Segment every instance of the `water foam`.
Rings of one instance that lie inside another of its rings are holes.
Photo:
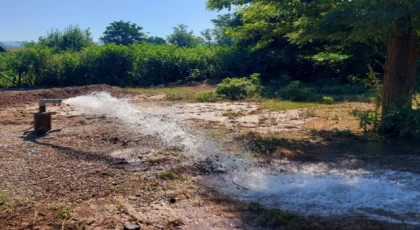
[[[287,162],[276,165],[272,168],[255,164],[251,158],[244,157],[238,158],[222,152],[216,143],[200,136],[191,134],[180,121],[175,120],[172,109],[156,107],[156,112],[150,111],[146,112],[129,103],[128,99],[116,99],[105,93],[97,93],[89,95],[68,99],[66,103],[92,114],[102,114],[112,118],[118,118],[133,131],[141,134],[158,136],[164,143],[170,146],[182,146],[191,161],[209,159],[224,173],[218,174],[211,174],[202,178],[203,183],[225,194],[247,201],[255,201],[270,207],[275,207],[303,214],[327,216],[336,215],[361,215],[380,220],[399,223],[402,219],[406,223],[420,225],[420,175],[405,172],[385,171],[348,170],[332,168],[324,164],[301,164],[293,162]]]
[[[359,215],[399,223],[403,220],[407,223],[420,224],[420,175],[405,172],[385,171],[370,172],[354,170],[333,170],[321,174],[304,172],[274,174],[270,169],[254,167],[240,172],[235,172],[217,176],[210,176],[205,179],[208,184],[224,194],[236,197],[242,200],[258,202],[270,207],[274,207],[309,215],[319,215],[324,216]],[[279,166],[284,169],[297,169],[296,164],[289,166]],[[313,167],[319,167],[316,165],[309,165],[301,164],[298,168]]]

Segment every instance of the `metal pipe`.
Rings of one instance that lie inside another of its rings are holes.
[[[39,106],[44,106],[48,103],[53,104],[60,104],[62,103],[62,99],[41,99],[39,102]]]
[[[63,100],[59,99],[43,99],[39,101],[39,112],[34,114],[34,130],[37,136],[38,135],[42,135],[49,132],[51,130],[52,124],[51,118],[53,113],[50,113],[46,112],[46,104],[61,104]]]

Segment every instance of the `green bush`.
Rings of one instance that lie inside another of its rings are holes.
[[[196,101],[201,102],[214,102],[220,99],[222,97],[215,92],[201,92],[199,93],[198,93],[195,99]]]
[[[157,175],[158,178],[164,180],[174,180],[180,177],[176,174],[172,172],[162,171],[160,172],[158,172]]]
[[[413,137],[420,137],[420,110],[414,110],[410,108],[404,108],[399,110],[393,109],[389,110],[386,114],[383,115],[382,119],[382,123],[380,129],[385,134],[391,134],[398,135],[404,137],[408,136]]]
[[[182,95],[174,93],[170,93],[166,95],[167,100],[172,101],[179,101],[184,99],[184,97]]]
[[[325,96],[322,98],[322,102],[325,104],[332,104],[334,101],[335,100],[331,97]]]
[[[332,84],[334,85],[321,86],[316,88],[317,93],[321,94],[336,95],[348,95],[361,94],[365,93],[369,91],[366,87],[361,84]]]
[[[372,110],[362,111],[355,109],[357,110],[353,110],[351,113],[359,122],[359,127],[365,131],[363,132],[371,131],[376,132],[377,130],[378,119],[378,115],[376,111]]]
[[[132,50],[134,58],[133,63],[134,68],[131,74],[135,81],[135,85],[149,86],[153,85],[166,84],[173,82],[177,82],[182,83],[220,77],[225,69],[225,56],[231,52],[230,48],[222,47],[216,47],[212,48],[199,46],[191,48],[166,45],[140,44],[142,45],[135,45],[129,46]]]
[[[226,98],[233,100],[238,100],[257,95],[262,88],[260,79],[259,78],[260,74],[253,74],[248,78],[228,78],[224,79],[221,83],[217,85],[217,93],[226,96]]]
[[[305,87],[303,87],[301,83],[298,81],[292,81],[290,84],[280,90],[278,94],[282,99],[287,100],[304,102],[305,101],[317,101],[317,96],[313,90],[309,88]]]
[[[167,45],[160,45],[144,43],[127,46],[109,44],[102,46],[91,45],[78,52],[68,51],[54,52],[54,49],[30,43],[24,48],[16,52],[8,52],[0,54],[0,84],[5,85],[3,78],[12,81],[6,85],[19,85],[17,76],[21,76],[21,85],[56,86],[99,84],[106,84],[124,86],[148,86],[173,83],[178,82],[182,83],[222,77],[226,76],[232,64],[231,56],[233,55],[234,49],[230,47],[216,46],[212,47],[200,46],[190,48]]]

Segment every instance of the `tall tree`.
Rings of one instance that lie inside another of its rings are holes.
[[[210,46],[212,43],[213,39],[213,35],[212,30],[208,29],[206,29],[200,32],[200,33],[205,40],[206,43]]]
[[[99,39],[105,44],[128,45],[138,43],[144,41],[146,38],[145,33],[141,32],[143,28],[134,23],[122,21],[114,21],[108,26],[103,34],[105,35]]]
[[[5,47],[1,42],[0,44],[0,52],[6,52],[7,51]]]
[[[235,44],[233,39],[229,34],[229,29],[231,29],[239,26],[243,24],[241,20],[240,14],[232,13],[222,15],[218,15],[216,19],[212,19],[212,21],[215,27],[212,32],[215,40],[216,40],[217,44],[222,45],[231,45]]]
[[[166,40],[163,38],[155,36],[150,36],[152,37],[147,37],[146,40],[147,43],[158,44],[166,44]]]
[[[89,29],[84,30],[77,26],[70,25],[70,26],[61,31],[57,29],[56,30],[52,30],[44,37],[39,37],[39,45],[54,48],[59,51],[81,51],[83,48],[93,44],[93,39],[91,33]]]
[[[7,61],[8,69],[13,71],[13,78],[11,81],[19,86],[25,84],[30,85],[34,85],[38,84],[42,82],[42,74],[46,68],[47,65],[49,65],[54,48],[47,48],[43,47],[38,44],[31,43],[27,43],[24,48],[16,52],[10,52]]]
[[[193,31],[188,31],[188,26],[183,24],[173,28],[173,32],[167,39],[170,44],[173,44],[182,47],[192,47],[198,45],[201,41],[201,39],[200,39],[195,36],[194,35]]]
[[[290,42],[302,44],[314,42],[314,40],[362,42],[373,46],[380,45],[386,46],[386,60],[384,64],[384,86],[382,102],[383,114],[387,113],[392,108],[401,109],[407,106],[411,106],[418,60],[420,53],[420,0],[367,0],[347,1],[325,0],[207,0],[207,8],[220,10],[224,8],[231,9],[232,5],[242,6],[239,12],[242,16],[243,26],[237,27],[230,32],[236,38],[244,38],[257,33],[261,34],[256,47],[268,46],[275,37],[286,37]]]

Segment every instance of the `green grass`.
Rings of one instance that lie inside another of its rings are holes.
[[[277,135],[269,134],[244,133],[239,136],[236,139],[245,143],[248,148],[258,154],[266,155],[270,155],[274,153],[277,149],[281,147],[288,148],[293,148],[297,145],[304,144],[307,142],[303,140],[295,141],[290,139],[286,139],[282,137],[278,137]]]
[[[326,104],[322,104],[317,102],[300,102],[286,101],[272,100],[269,100],[262,102],[261,107],[272,111],[278,111],[294,109],[303,108],[331,108],[342,107],[343,103]],[[348,104],[352,104],[350,103],[345,103]]]
[[[298,216],[294,214],[290,213],[277,209],[267,209],[261,206],[260,204],[252,202],[248,206],[248,210],[254,213],[259,216],[256,221],[258,225],[263,226],[273,227],[277,228],[282,227],[286,229],[293,228],[294,230],[293,226],[297,224],[303,220]]]
[[[226,99],[215,93],[215,88],[210,86],[201,87],[187,86],[177,87],[158,87],[136,88],[128,88],[128,91],[134,93],[150,95],[166,95],[168,101],[173,101],[203,102],[214,102]],[[371,95],[368,94],[364,95],[325,95],[331,97],[334,102],[331,104],[327,104],[320,102],[300,102],[286,101],[267,99],[261,99],[263,102],[262,107],[273,111],[277,111],[301,108],[306,108],[310,107],[317,108],[333,108],[341,106],[341,103],[346,101],[359,102],[370,102],[371,98]]]
[[[266,109],[268,109],[274,111],[288,110],[293,109],[310,107],[314,107],[318,104],[311,102],[301,102],[281,101],[277,101],[269,100],[271,101],[267,101],[263,102],[261,106]]]
[[[231,119],[238,117],[244,116],[246,115],[241,112],[226,111],[221,115],[224,116],[225,116]]]
[[[54,217],[61,220],[65,220],[70,218],[72,213],[70,209],[66,206],[64,205],[60,205],[53,208],[54,213]]]
[[[215,92],[200,92],[196,95],[195,100],[198,102],[215,102],[223,98],[223,97]]]
[[[163,172],[159,172],[157,175],[158,178],[164,180],[174,180],[178,178],[178,175],[172,172],[171,172],[161,171]]]
[[[215,91],[214,90],[214,89],[210,87],[160,87],[156,88],[129,88],[128,91],[130,92],[142,94],[155,95],[167,95],[168,99],[169,100],[174,101],[183,100],[190,101],[195,100],[196,97],[198,93],[209,92]]]
[[[9,206],[8,202],[9,198],[9,193],[5,191],[0,191],[0,210],[3,210],[8,208]]]

